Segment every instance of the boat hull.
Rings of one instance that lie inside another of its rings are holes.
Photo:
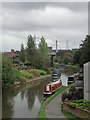
[[[46,95],[50,95],[54,93],[55,93],[55,91],[59,89],[62,85],[62,84],[61,80],[58,80],[58,81],[50,83],[44,86],[44,90],[43,94]]]

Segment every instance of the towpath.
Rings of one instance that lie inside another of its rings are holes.
[[[49,119],[50,120],[50,118],[66,118],[65,120],[69,120],[63,115],[63,113],[61,111],[61,107],[62,101],[61,97],[63,92],[67,91],[69,88],[66,89],[61,93],[58,95],[53,99],[52,100],[46,107],[45,111],[46,115]]]

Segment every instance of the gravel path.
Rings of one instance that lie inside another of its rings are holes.
[[[62,100],[61,99],[62,93],[68,90],[70,88],[68,88],[61,93],[58,95],[53,99],[52,100],[46,107],[45,111],[46,115],[49,119],[50,120],[50,118],[66,118],[65,120],[69,120],[63,115],[62,111],[61,113],[61,108]]]

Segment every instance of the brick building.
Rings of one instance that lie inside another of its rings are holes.
[[[11,52],[5,52],[3,53],[11,58],[15,57],[18,53],[13,50],[15,49],[11,49]]]

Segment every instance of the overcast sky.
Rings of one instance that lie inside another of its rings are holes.
[[[2,50],[5,51],[10,51],[12,48],[19,51],[21,43],[23,43],[26,48],[27,39],[28,35],[36,35],[37,39],[35,40],[40,41],[41,36],[44,36],[48,45],[53,47],[53,49],[55,49],[55,45],[56,39],[58,42],[58,48],[65,49],[66,49],[67,42],[68,40],[68,46],[70,49],[75,48],[79,48],[79,44],[80,44],[82,39],[83,41],[85,37],[88,33],[88,3],[86,2],[67,2],[41,3],[33,2],[35,3],[25,2],[19,2],[13,3],[9,2],[5,3],[2,3],[2,33],[3,33],[2,37],[3,43]]]

